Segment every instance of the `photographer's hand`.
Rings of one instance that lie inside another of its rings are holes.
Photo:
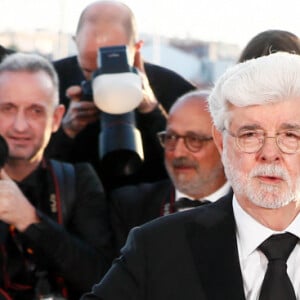
[[[144,64],[140,51],[136,51],[134,65],[138,70],[142,81],[142,85],[143,99],[141,103],[137,108],[139,112],[144,113],[149,113],[151,112],[158,106],[158,102],[150,85],[145,71]]]
[[[24,231],[28,226],[34,223],[38,223],[39,219],[36,213],[36,209],[28,200],[23,194],[17,185],[6,173],[2,168],[0,174],[0,220],[8,224],[13,225],[16,229],[20,231]]]
[[[81,132],[87,125],[96,121],[99,119],[99,110],[93,102],[84,101],[80,101],[82,90],[80,86],[72,86],[67,89],[66,94],[70,99],[70,103],[67,111],[62,121],[62,127],[66,134],[71,138],[75,138],[79,132]]]

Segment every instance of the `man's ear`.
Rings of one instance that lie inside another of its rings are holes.
[[[221,132],[213,125],[212,128],[212,133],[213,139],[220,154],[221,155],[222,155],[223,147],[223,136]]]
[[[144,43],[142,40],[140,40],[134,44],[134,54],[133,61],[131,62],[129,62],[133,64],[133,66],[134,66],[140,70],[144,71],[144,64],[141,52],[142,47]]]
[[[61,124],[61,122],[65,112],[65,106],[61,104],[56,107],[54,112],[53,119],[52,132],[56,132],[59,128]]]
[[[134,46],[136,51],[141,51],[142,48],[144,44],[144,41],[142,40],[140,40],[136,42]]]

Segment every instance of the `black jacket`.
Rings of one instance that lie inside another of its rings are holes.
[[[175,189],[173,185],[169,179],[153,183],[143,183],[136,185],[126,186],[113,190],[110,194],[110,201],[109,199],[111,220],[115,245],[117,254],[119,254],[119,250],[123,247],[130,231],[133,227],[142,225],[143,224],[159,217],[163,214],[164,206],[166,203],[170,203],[171,196],[174,197]]]
[[[122,250],[122,256],[116,260],[111,268],[100,283],[94,286],[92,292],[80,299],[85,300],[99,299],[104,300],[113,300],[117,299],[128,300],[196,300],[245,300],[242,276],[239,261],[236,237],[236,226],[233,213],[232,202],[232,193],[216,202],[187,211],[160,218],[132,230],[125,246]]]
[[[1,228],[6,234],[6,239],[1,240],[0,278],[1,288],[11,294],[14,300],[34,300],[34,287],[38,280],[37,274],[48,272],[47,277],[54,290],[59,289],[57,282],[58,278],[63,278],[63,283],[69,290],[69,299],[77,300],[84,291],[89,291],[93,283],[97,282],[110,266],[112,253],[111,246],[111,233],[108,218],[107,205],[101,182],[91,166],[87,164],[75,164],[75,198],[68,212],[69,218],[62,224],[58,224],[57,219],[51,196],[57,187],[50,173],[49,167],[41,166],[24,180],[18,184],[25,195],[37,209],[41,222],[30,226],[22,233],[15,231],[8,232],[8,226],[3,223]],[[60,207],[58,202],[63,200],[56,194],[56,207]],[[29,287],[23,291],[20,289],[20,285]]]
[[[145,160],[140,170],[132,175],[116,177],[110,176],[108,168],[105,170],[99,159],[99,144],[98,140],[101,129],[99,122],[91,124],[74,139],[70,139],[64,134],[63,130],[58,131],[53,137],[47,150],[48,157],[50,157],[72,162],[87,161],[93,165],[100,176],[105,187],[109,189],[124,185],[156,181],[168,177],[164,167],[163,158],[163,151],[156,137],[157,132],[165,129],[166,123],[166,119],[158,108],[152,112],[147,114],[135,112],[136,126],[141,133]],[[145,68],[150,84],[158,100],[167,111],[176,99],[183,94],[195,88],[196,87],[174,72],[165,68],[152,64],[146,63]],[[54,62],[54,65],[58,73],[60,82],[60,100],[67,108],[69,104],[69,99],[65,96],[66,90],[70,85],[79,85],[85,79],[77,62],[77,57],[73,56]]]

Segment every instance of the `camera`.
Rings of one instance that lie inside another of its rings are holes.
[[[81,96],[81,101],[88,101],[92,102],[94,101],[93,96],[93,92],[92,88],[91,81],[86,80],[81,82],[82,95]]]
[[[127,46],[115,46],[113,47],[104,47],[99,49],[98,62],[99,68],[93,75],[92,88],[94,101],[97,107],[106,113],[117,114],[127,113],[135,109],[141,102],[143,98],[141,79],[137,71],[134,67],[129,65],[127,55]]]
[[[127,48],[124,44],[119,46],[103,47],[99,49],[98,62],[99,69],[97,70],[95,75],[104,74],[111,74],[131,72],[137,72],[135,68],[134,67],[129,65],[128,61],[127,52]]]
[[[135,126],[135,118],[134,109],[143,101],[142,84],[141,79],[136,69],[128,64],[127,48],[124,44],[119,46],[105,47],[99,48],[98,53],[98,69],[93,73],[91,81],[82,82],[82,91],[84,100],[90,101],[94,101],[95,105],[101,110],[101,131],[99,137],[99,156],[104,169],[108,175],[117,176],[131,175],[139,169],[144,160],[144,156],[141,135],[139,131]]]
[[[91,81],[81,81],[82,95],[82,100],[89,101],[94,101],[95,105],[102,111],[109,113],[116,114],[126,113],[135,109],[141,102],[143,98],[141,80],[136,69],[128,64],[127,47],[123,45],[119,46],[105,47],[99,48],[98,59],[98,64],[99,68],[93,73]]]

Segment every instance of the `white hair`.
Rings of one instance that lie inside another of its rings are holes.
[[[300,55],[283,52],[279,52],[260,57],[243,62],[229,68],[219,79],[216,83],[208,99],[209,107],[213,120],[214,124],[218,130],[223,130],[226,122],[230,104],[238,107],[242,107],[254,105],[262,105],[270,103],[274,103],[291,99],[300,101]]]

